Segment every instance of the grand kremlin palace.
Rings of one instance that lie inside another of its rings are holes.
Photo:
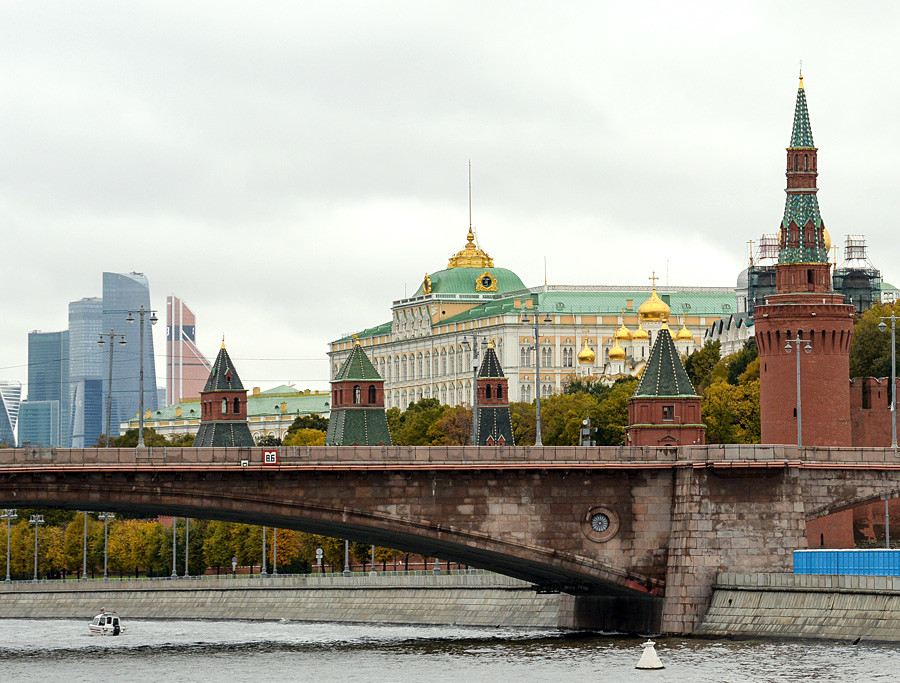
[[[699,347],[707,326],[734,313],[736,302],[734,288],[705,288],[581,286],[549,285],[527,288],[514,272],[494,266],[493,260],[477,246],[470,228],[465,248],[450,258],[446,269],[425,275],[415,295],[394,302],[390,321],[331,342],[329,354],[333,379],[358,339],[385,382],[385,407],[405,409],[410,403],[430,396],[450,405],[472,403],[473,360],[471,355],[473,337],[477,337],[479,349],[492,339],[514,401],[531,402],[535,395],[534,321],[537,313],[539,335],[541,396],[560,392],[571,378],[593,376],[607,382],[641,372],[658,329],[668,325],[680,353],[686,354]]]

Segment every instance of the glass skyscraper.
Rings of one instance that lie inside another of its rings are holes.
[[[27,439],[44,446],[68,446],[69,348],[69,331],[47,333],[35,331],[28,334],[28,390],[27,401],[20,406],[19,417],[19,443]],[[39,410],[37,405],[28,404],[42,404]]]
[[[105,404],[103,398],[103,380],[108,370],[105,365],[103,349],[97,343],[103,330],[103,301],[99,298],[84,298],[69,304],[69,384],[68,403],[71,416],[70,442],[72,447],[92,447],[105,429],[103,414]]]
[[[15,432],[21,399],[22,386],[20,382],[0,381],[0,445],[7,446],[12,446],[16,445]]]
[[[140,273],[123,274],[103,272],[102,322],[103,332],[113,331],[126,336],[127,346],[117,347],[114,353],[112,392],[112,432],[116,434],[119,423],[134,417],[139,409],[140,339],[140,315],[134,314],[135,324],[127,324],[126,319],[131,311],[137,311],[142,305],[146,311],[150,309],[149,285],[146,277]],[[143,358],[144,380],[144,409],[155,411],[158,406],[153,336],[149,314],[145,317]],[[107,374],[103,373],[104,386],[108,383]]]

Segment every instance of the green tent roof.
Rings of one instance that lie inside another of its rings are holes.
[[[217,391],[238,391],[245,390],[236,370],[229,356],[227,351],[223,345],[218,354],[205,386],[202,392]]]
[[[695,391],[679,356],[669,331],[664,328],[659,331],[634,396],[659,397],[697,396]]]
[[[363,350],[361,344],[355,344],[348,359],[343,364],[332,382],[351,381],[366,381],[383,380]]]
[[[806,98],[801,75],[801,81],[797,94],[794,119],[790,144],[789,148],[813,148],[815,147],[811,130]]]

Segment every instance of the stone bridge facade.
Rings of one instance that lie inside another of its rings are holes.
[[[533,582],[539,589],[567,592],[576,596],[571,625],[678,633],[692,633],[707,608],[717,572],[792,571],[792,551],[806,546],[806,520],[862,500],[895,495],[900,487],[900,460],[886,449],[801,449],[778,446],[695,446],[676,449],[571,447],[287,447],[279,449],[278,463],[264,464],[263,449],[0,449],[0,503],[6,507],[56,507],[175,515],[278,526],[386,546],[488,569]]]

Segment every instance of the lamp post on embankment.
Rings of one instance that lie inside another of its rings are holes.
[[[798,447],[802,447],[802,412],[801,389],[800,350],[800,344],[805,342],[804,350],[807,355],[813,350],[808,339],[801,339],[799,332],[795,339],[788,339],[784,348],[786,353],[792,353],[792,341],[796,346],[796,407],[797,429],[797,443]]]
[[[0,519],[7,519],[7,543],[6,566],[6,574],[5,583],[11,583],[10,566],[10,542],[11,520],[18,517],[16,509],[4,509],[2,514],[0,514]]]

